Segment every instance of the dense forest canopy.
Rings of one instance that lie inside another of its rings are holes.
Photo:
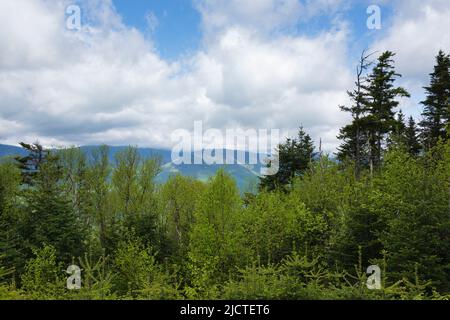
[[[440,51],[425,91],[422,120],[417,124],[413,118],[406,119],[398,107],[400,98],[410,97],[405,89],[395,84],[400,75],[395,71],[395,53],[385,51],[373,62],[374,55],[362,53],[354,88],[348,92],[352,105],[339,107],[351,115],[352,121],[341,129],[339,137],[342,142],[337,154],[338,162],[320,152],[302,127],[297,137],[280,145],[280,170],[277,175],[261,178],[259,193],[241,195],[233,179],[222,170],[206,183],[178,175],[161,185],[154,182],[161,168],[159,158],[142,158],[133,146],[117,154],[114,165],[109,162],[107,145],[100,147],[87,154],[76,148],[50,151],[37,144],[22,144],[29,156],[3,159],[0,164],[0,299],[345,299],[449,299],[450,287],[450,56]],[[67,266],[79,265],[82,270],[82,286],[80,290],[67,290]],[[368,290],[366,268],[377,264],[382,270],[382,290]]]

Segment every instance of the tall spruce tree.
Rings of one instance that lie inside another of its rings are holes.
[[[355,166],[355,172],[356,176],[359,176],[359,172],[366,162],[365,150],[367,141],[366,126],[364,115],[367,110],[367,79],[365,75],[366,70],[370,67],[371,63],[369,59],[372,54],[368,54],[365,50],[361,55],[359,63],[357,67],[356,74],[355,89],[347,92],[352,102],[352,106],[339,106],[342,111],[350,113],[352,118],[352,123],[342,128],[338,137],[344,143],[339,147],[337,156],[340,161],[344,161],[349,159],[353,161]]]
[[[368,78],[369,83],[367,88],[368,94],[368,114],[366,120],[368,127],[369,137],[368,141],[369,145],[369,160],[371,169],[378,167],[381,163],[388,135],[394,131],[397,124],[395,108],[400,104],[396,99],[400,97],[410,97],[409,93],[402,87],[395,87],[394,83],[397,78],[402,77],[395,70],[393,57],[396,55],[393,52],[387,51],[382,53]]]
[[[59,260],[63,261],[70,262],[72,258],[80,255],[83,251],[84,242],[83,233],[80,222],[75,213],[70,203],[69,199],[65,196],[62,183],[62,169],[59,160],[56,156],[45,150],[41,146],[37,149],[45,152],[46,157],[39,159],[38,171],[33,172],[32,179],[28,182],[33,186],[24,192],[24,197],[27,203],[27,214],[23,225],[21,231],[25,246],[29,249],[29,254],[34,249],[40,248],[46,245],[51,245],[56,249]],[[30,166],[30,164],[19,161],[19,167]],[[29,172],[25,170],[24,174],[28,181],[30,179]],[[29,161],[34,162],[34,155],[31,155]]]
[[[426,99],[421,103],[424,107],[422,115],[424,119],[420,124],[421,128],[421,139],[424,146],[427,150],[435,146],[439,139],[447,139],[447,132],[450,121],[450,56],[441,50],[436,58],[436,64],[434,68],[434,72],[430,74],[430,85],[424,88],[426,91]]]
[[[271,191],[278,189],[286,190],[286,189],[291,183],[294,177],[301,175],[306,171],[315,155],[313,142],[310,136],[304,131],[303,126],[299,130],[297,139],[292,139],[288,138],[284,144],[280,144],[278,148],[279,156],[279,171],[274,175],[262,177],[260,181],[260,189]]]

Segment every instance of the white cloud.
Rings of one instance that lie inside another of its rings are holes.
[[[255,30],[261,30],[265,32],[278,28],[288,27],[293,25],[300,19],[301,9],[301,4],[296,0],[258,0],[250,1],[228,0],[198,0],[194,2],[201,13],[203,18],[203,25],[206,32],[216,33],[221,30],[238,25]]]
[[[429,79],[429,73],[433,72],[433,67],[435,63],[435,57],[440,49],[449,52],[450,48],[450,18],[450,3],[446,0],[430,0],[426,1],[414,0],[403,0],[396,2],[395,13],[388,30],[372,47],[377,50],[388,50],[396,52],[396,70],[404,76],[401,82],[413,95],[412,100],[404,100],[402,106],[403,109],[414,116],[418,117],[421,112],[421,107],[419,104],[423,97],[423,86],[428,85]]]
[[[212,115],[211,120],[213,126],[219,126],[227,120],[232,123],[237,119],[246,127],[259,125],[265,128],[295,129],[302,123],[311,130],[318,125],[342,125],[342,117],[336,105],[346,102],[346,89],[351,83],[350,75],[345,68],[345,32],[327,33],[315,38],[297,37],[282,37],[267,41],[263,41],[246,30],[232,28],[208,48],[208,52],[197,55],[195,68],[198,72],[199,81],[206,84],[206,97],[215,103],[223,106],[220,111]],[[207,82],[209,77],[219,80]]]
[[[34,1],[2,1],[0,4],[0,21],[2,21],[2,26],[0,29],[0,68],[7,69],[30,68],[40,66],[44,66],[55,63],[52,61],[61,61],[64,55],[64,47],[56,47],[51,44],[57,36],[58,27],[63,20],[52,14],[47,7],[50,6]]]
[[[430,73],[434,63],[434,58],[440,49],[448,50],[450,46],[450,28],[450,4],[446,1],[407,1],[407,5],[403,0],[396,9],[397,14],[386,36],[374,46],[380,49],[389,49],[397,53],[397,65],[399,70],[409,77],[414,77],[423,78],[425,74]]]
[[[319,15],[335,13],[344,7],[348,0],[254,0],[250,1],[230,0],[193,0],[196,7],[202,14],[204,37],[207,42],[222,32],[226,32],[230,28],[238,26],[266,36],[283,31],[295,30],[296,25],[300,22],[306,22]]]
[[[3,129],[0,133],[3,142],[16,143],[21,140],[39,140],[48,144],[83,144],[104,143],[170,147],[170,133],[177,128],[191,128],[195,120],[203,120],[206,126],[223,129],[228,126],[240,127],[294,129],[302,123],[318,137],[318,124],[334,133],[336,125],[343,119],[336,106],[345,101],[345,89],[349,82],[349,76],[344,67],[346,30],[329,31],[315,38],[288,36],[269,37],[247,24],[239,23],[248,19],[256,26],[269,20],[269,28],[276,28],[285,24],[287,18],[293,24],[299,15],[296,1],[256,1],[239,7],[239,14],[234,23],[225,17],[223,28],[205,43],[204,48],[187,59],[173,63],[166,62],[159,57],[151,44],[136,30],[125,27],[109,1],[87,1],[82,14],[89,25],[84,25],[82,32],[64,30],[64,2],[56,3],[44,1],[15,0],[0,2],[0,17],[6,26],[0,30],[0,52],[3,58],[0,64],[0,117]],[[203,11],[205,34],[216,32],[217,24],[210,22],[211,11]],[[238,6],[236,1],[226,8],[224,3],[218,3],[214,10],[233,13]],[[213,10],[212,4],[206,2],[203,10]]]
[[[0,142],[9,143],[39,140],[46,144],[137,144],[142,146],[171,147],[170,136],[173,130],[180,128],[192,129],[195,120],[203,120],[206,128],[270,128],[294,130],[302,124],[317,142],[321,136],[326,150],[331,152],[338,144],[336,137],[339,129],[346,121],[346,115],[339,111],[338,106],[347,102],[346,90],[352,86],[353,71],[348,68],[348,32],[345,22],[311,37],[282,31],[318,15],[336,12],[347,1],[335,0],[305,1],[289,0],[221,1],[197,0],[196,5],[202,13],[204,38],[202,49],[174,62],[166,62],[158,54],[153,43],[136,30],[125,26],[110,1],[83,1],[83,31],[77,32],[65,30],[64,11],[68,1],[26,0],[2,0],[0,4],[0,97]],[[435,52],[423,47],[433,45],[448,46],[448,35],[434,34],[449,22],[440,19],[448,14],[448,7],[437,7],[429,5],[429,9],[404,12],[393,20],[393,26],[375,46],[398,51],[398,69],[408,77],[430,72]]]

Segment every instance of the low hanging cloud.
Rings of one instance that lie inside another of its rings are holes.
[[[333,152],[338,143],[336,136],[340,127],[349,119],[339,111],[338,105],[347,103],[346,90],[352,86],[353,70],[349,67],[347,51],[350,31],[343,22],[312,36],[280,31],[294,27],[298,21],[310,19],[316,15],[333,14],[344,1],[257,0],[249,2],[195,0],[194,5],[202,14],[203,44],[198,51],[170,63],[159,56],[154,43],[137,30],[123,24],[111,1],[82,1],[83,23],[80,32],[65,29],[65,10],[70,1],[22,0],[2,0],[0,4],[0,18],[3,26],[0,31],[0,142],[16,144],[19,140],[34,141],[38,139],[46,145],[80,145],[106,143],[115,145],[134,144],[154,147],[171,148],[170,136],[173,131],[180,128],[192,129],[194,121],[202,120],[205,128],[260,128],[290,130],[292,134],[302,124],[316,141],[323,138],[325,150]],[[395,34],[388,33],[378,46],[388,45]]]

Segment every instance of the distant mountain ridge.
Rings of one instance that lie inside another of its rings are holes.
[[[136,148],[141,157],[146,158],[156,156],[160,157],[162,164],[162,172],[158,175],[157,180],[160,183],[164,183],[172,175],[178,174],[191,177],[201,181],[207,181],[210,177],[215,175],[218,170],[222,168],[234,178],[241,192],[254,190],[257,185],[259,180],[258,176],[261,168],[260,164],[253,165],[241,164],[237,164],[236,158],[234,164],[226,165],[188,164],[176,165],[172,162],[170,150],[149,148]],[[28,153],[22,147],[0,144],[0,157],[13,156],[24,156]],[[119,152],[127,148],[126,146],[109,146],[109,153],[108,157],[111,164],[114,165],[115,155]],[[79,148],[88,155],[90,153],[99,146],[83,146]],[[246,159],[249,159],[250,153],[245,151]]]
[[[11,156],[23,156],[27,154],[27,153],[23,148],[15,146],[7,145],[0,144],[0,157]]]

